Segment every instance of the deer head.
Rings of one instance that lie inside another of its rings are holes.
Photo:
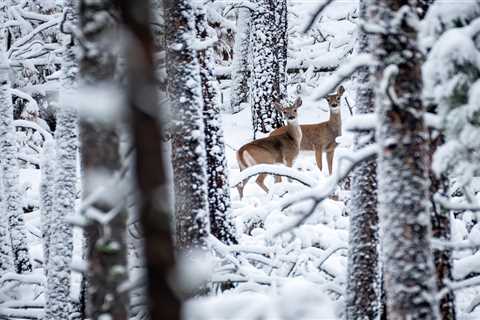
[[[337,108],[339,108],[341,104],[341,99],[345,91],[345,89],[341,84],[337,89],[336,93],[326,96],[325,98],[327,101],[329,106],[332,111],[337,111]]]
[[[278,111],[282,113],[284,117],[288,120],[293,120],[297,119],[298,115],[298,108],[300,108],[302,104],[302,100],[299,96],[292,105],[287,107],[283,107],[279,102],[274,102],[274,106],[277,110]]]

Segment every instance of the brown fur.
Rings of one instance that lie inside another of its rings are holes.
[[[297,110],[301,105],[301,99],[297,99],[293,107],[287,108],[283,108],[276,103],[275,107],[289,118],[287,126],[285,126],[283,132],[273,137],[271,136],[255,140],[241,147],[236,154],[240,170],[242,171],[250,166],[258,164],[274,164],[281,163],[291,167],[300,150],[300,142],[302,138],[302,134],[297,119],[298,115]],[[261,174],[256,178],[256,183],[267,193],[268,189],[264,183],[267,174]],[[243,198],[243,189],[249,179],[247,179],[240,183],[237,187],[241,198]],[[282,179],[276,176],[274,181],[278,182]]]
[[[335,149],[337,145],[336,138],[342,134],[341,130],[342,124],[341,120],[340,103],[344,90],[343,86],[341,86],[337,89],[337,93],[326,97],[328,103],[330,108],[330,118],[328,121],[316,124],[300,125],[302,132],[302,138],[300,146],[300,151],[315,151],[316,163],[321,172],[322,170],[322,156],[323,152],[326,152],[327,156],[328,169],[330,174],[332,173],[333,159]],[[270,136],[277,136],[285,133],[287,128],[285,126],[271,131]]]

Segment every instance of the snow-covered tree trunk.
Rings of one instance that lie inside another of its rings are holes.
[[[55,223],[54,219],[55,215],[54,207],[55,187],[56,157],[55,144],[54,139],[50,141],[45,141],[43,149],[43,156],[41,168],[40,206],[41,214],[42,233],[43,245],[43,255],[44,259],[43,262],[45,275],[48,277],[48,270],[50,255],[50,250],[52,234],[52,227]]]
[[[432,234],[433,238],[447,242],[452,240],[451,231],[450,211],[437,203],[434,198],[436,194],[444,197],[448,197],[448,179],[446,174],[437,175],[433,169],[433,160],[435,153],[441,145],[445,142],[444,134],[434,129],[429,129],[429,154],[428,161],[430,184],[430,194],[431,212]],[[447,289],[447,282],[453,281],[452,272],[453,268],[452,249],[434,249],[433,254],[436,273],[436,281],[438,292]],[[456,320],[455,301],[454,292],[448,289],[446,293],[439,301],[440,315],[442,320]],[[434,0],[419,0],[420,8],[419,17],[424,19],[430,6],[434,3]],[[428,112],[437,113],[438,105],[432,102],[425,101]]]
[[[350,200],[348,204],[348,211],[350,219],[349,245],[347,277],[346,317],[351,320],[362,319],[379,319],[381,311],[381,280],[379,231],[380,227],[377,206],[377,199],[376,158],[359,164],[352,173]],[[358,71],[356,80],[357,85],[355,114],[362,114],[374,112],[374,84],[371,71],[368,67],[363,67]],[[359,29],[357,39],[357,54],[371,53],[372,37]],[[374,142],[374,135],[369,131],[356,133],[354,149],[358,150]],[[366,0],[360,0],[360,19],[366,22]]]
[[[20,191],[18,187],[19,179],[19,171],[17,160],[17,150],[15,132],[15,128],[13,125],[13,108],[10,88],[9,71],[9,62],[3,47],[0,47],[0,160],[2,179],[2,188],[3,192],[2,203],[4,211],[8,218],[8,225],[14,261],[14,265],[16,272],[21,273],[31,272],[32,270],[27,243],[27,235],[20,201],[21,197]]]
[[[120,179],[122,166],[120,157],[118,129],[114,114],[110,119],[99,119],[93,115],[83,114],[80,122],[82,153],[83,179],[83,199],[91,198],[100,188],[105,187],[105,191],[98,194],[86,210],[88,221],[85,231],[88,264],[87,279],[87,315],[93,319],[106,318],[120,320],[128,318],[128,291],[117,289],[128,280],[127,261],[127,210],[125,181]],[[82,84],[88,91],[97,88],[112,90],[116,67],[117,55],[113,41],[117,35],[117,24],[111,15],[115,10],[113,1],[107,0],[93,1],[84,0],[80,1],[80,24],[82,32],[89,45],[82,55],[80,66]],[[90,210],[103,217],[110,216],[108,220],[96,219],[88,214]],[[96,105],[96,108],[117,108],[121,110],[124,106]]]
[[[377,71],[378,84],[376,102],[379,121],[376,138],[380,148],[378,163],[378,206],[383,234],[384,281],[387,301],[387,319],[438,319],[438,305],[435,299],[437,293],[431,245],[431,228],[428,198],[428,153],[427,132],[423,117],[425,108],[421,100],[422,79],[421,74],[422,56],[418,48],[416,27],[410,24],[417,14],[418,4],[405,0],[371,0],[369,8],[369,20],[385,32],[377,34],[374,53],[382,65]]]
[[[45,319],[69,319],[72,311],[72,301],[70,293],[71,287],[71,268],[73,249],[73,228],[68,218],[74,216],[76,208],[75,204],[77,193],[77,166],[78,136],[77,107],[71,103],[76,85],[78,66],[76,56],[74,39],[65,39],[60,82],[61,82],[60,95],[60,107],[57,113],[57,125],[55,133],[56,145],[56,165],[55,184],[52,223],[50,231],[50,244],[49,248],[47,292],[46,297]],[[66,0],[64,3],[65,25],[76,26],[78,21],[77,8],[74,0]]]
[[[18,270],[18,266],[14,266],[12,246],[12,241],[9,230],[10,215],[3,213],[0,218],[0,273],[9,272],[13,272],[14,270]],[[10,105],[11,105],[10,84],[8,75],[9,73],[9,67],[8,60],[4,52],[4,47],[0,45],[0,108],[4,109]],[[0,176],[0,190],[1,194],[0,201],[1,208],[6,209],[6,199],[5,186],[3,182],[3,177]],[[7,134],[6,129],[8,128],[3,128],[3,123],[0,132],[1,133]],[[6,110],[2,110],[2,115],[7,115]],[[2,176],[4,170],[2,165]],[[1,36],[0,39],[4,39]],[[10,106],[10,111],[12,111]]]
[[[240,104],[249,102],[250,65],[249,63],[250,51],[251,17],[250,8],[239,8],[237,14],[236,31],[234,43],[234,47],[231,76],[232,82],[231,86],[230,111],[233,113],[239,112],[242,108]]]
[[[203,106],[199,64],[192,43],[196,36],[194,28],[195,18],[193,10],[189,0],[169,0],[164,3],[167,11],[167,51],[170,106],[174,120],[172,134],[172,161],[174,176],[177,246],[182,249],[194,247],[200,248],[205,246],[205,239],[208,234],[209,228],[205,141],[205,128],[203,120]]]
[[[276,50],[276,31],[275,22],[276,12],[273,0],[256,0],[256,10],[252,11],[251,30],[252,79],[251,92],[252,114],[252,122],[254,133],[254,138],[256,138],[258,133],[267,133],[283,125],[283,117],[274,107],[274,101],[280,101],[278,80],[279,80]]]
[[[127,57],[128,71],[127,75],[128,83],[128,99],[130,106],[130,121],[136,154],[135,161],[137,195],[139,215],[144,238],[145,262],[147,268],[148,304],[151,319],[180,320],[180,302],[172,289],[171,276],[174,266],[174,252],[170,227],[171,208],[170,203],[170,186],[167,179],[166,165],[160,142],[162,133],[159,118],[158,98],[155,90],[156,80],[154,75],[153,54],[154,46],[150,30],[149,20],[149,0],[116,0],[126,25],[132,36],[127,44],[128,53]],[[167,7],[171,7],[176,2],[172,0]]]
[[[276,29],[275,33],[276,37],[275,43],[276,49],[276,62],[277,75],[278,79],[276,82],[279,100],[284,100],[287,96],[287,69],[288,47],[288,9],[287,0],[277,0],[274,5],[275,7],[275,23]]]
[[[228,244],[236,243],[235,231],[231,216],[232,213],[227,163],[225,153],[224,135],[221,120],[217,91],[215,80],[213,74],[214,62],[213,49],[210,45],[209,47],[197,50],[198,59],[200,67],[200,75],[202,88],[203,106],[203,114],[205,126],[205,140],[207,159],[208,193],[208,202],[210,222],[210,232],[221,241]],[[195,8],[196,28],[198,38],[202,41],[206,41],[209,39],[208,28],[208,24],[205,10],[200,6]]]
[[[431,214],[432,230],[432,236],[436,239],[447,242],[451,241],[451,232],[450,211],[437,204],[434,198],[435,195],[440,195],[444,197],[448,196],[448,178],[443,174],[439,177],[434,173],[431,167],[433,160],[433,156],[439,145],[444,143],[443,135],[431,132],[430,135],[430,150],[429,159],[430,169],[429,173],[430,181],[430,201],[432,210]],[[447,288],[448,282],[453,281],[452,272],[453,268],[452,249],[437,249],[433,251],[436,272],[437,286],[439,291]],[[449,289],[439,302],[440,308],[441,319],[446,320],[453,320],[456,318],[455,307],[455,298],[453,292]]]

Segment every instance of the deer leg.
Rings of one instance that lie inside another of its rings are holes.
[[[322,171],[322,155],[323,153],[322,148],[319,148],[315,150],[315,157],[317,166],[319,169],[321,173]]]
[[[243,198],[243,191],[246,184],[248,183],[249,179],[246,179],[244,180],[237,185],[237,188],[240,198],[241,201]]]
[[[287,167],[292,168],[293,166],[293,159],[286,159],[286,163]],[[292,182],[292,179],[288,178],[287,177],[288,182]]]
[[[282,181],[282,177],[278,175],[275,175],[274,178],[274,182],[276,183],[280,183]]]
[[[331,150],[327,151],[327,159],[329,172],[330,176],[333,172],[333,161],[335,148]]]
[[[259,185],[267,194],[269,191],[269,190],[264,183],[264,181],[266,177],[266,175],[265,174],[261,174],[257,177],[256,181],[257,185]]]

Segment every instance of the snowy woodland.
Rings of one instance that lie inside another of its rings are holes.
[[[480,0],[0,0],[0,319],[28,320],[318,320],[480,319],[480,61]]]

